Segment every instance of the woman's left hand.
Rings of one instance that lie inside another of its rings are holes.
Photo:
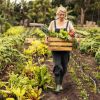
[[[75,37],[75,33],[72,31],[68,33],[70,34],[69,35],[74,38]]]

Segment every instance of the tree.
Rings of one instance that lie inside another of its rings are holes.
[[[52,7],[50,0],[37,0],[33,1],[33,6],[30,2],[28,6],[29,8],[28,13],[28,17],[29,15],[32,19],[33,21],[34,19],[34,23],[35,22],[48,23],[50,19],[52,19],[54,16],[54,9]],[[32,2],[32,1],[31,0],[31,2]]]
[[[85,19],[85,15],[91,4],[91,0],[76,0],[73,2],[77,3],[75,5],[75,9],[80,12],[80,24],[83,26]]]
[[[55,6],[60,6],[61,5],[66,6],[66,0],[52,0],[52,4],[55,8]]]
[[[91,5],[91,9],[94,11],[95,10],[97,10],[98,15],[97,18],[98,22],[100,19],[100,0],[95,0],[95,2]]]

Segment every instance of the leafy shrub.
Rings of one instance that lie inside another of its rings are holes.
[[[5,69],[5,67],[13,65],[13,66],[17,66],[14,68],[19,68],[20,65],[21,67],[23,63],[24,66],[24,60],[25,62],[26,58],[23,54],[22,51],[23,53],[23,46],[25,38],[27,35],[28,34],[24,33],[22,34],[16,34],[15,36],[9,35],[11,36],[0,37],[0,71],[4,69]],[[26,32],[28,32],[27,30]]]
[[[17,97],[17,100],[21,100],[32,99],[34,98],[34,100],[40,100],[41,98],[41,96],[40,96],[42,92],[42,91],[41,87],[40,89],[37,87],[32,87],[34,83],[32,80],[33,79],[30,79],[22,74],[23,75],[19,75],[17,74],[11,73],[9,77],[9,79],[8,84],[5,84],[1,86],[6,88],[4,90],[0,90],[0,93],[4,95],[5,94],[7,95],[5,95],[8,100],[12,98],[12,96],[13,98]],[[13,97],[14,96],[15,94],[15,97]],[[8,95],[9,94],[11,95]]]
[[[11,35],[17,35],[22,33],[25,32],[25,28],[22,26],[15,26],[13,27],[12,27],[5,32],[4,34],[8,36]]]
[[[24,54],[28,56],[30,57],[28,58],[32,58],[34,62],[38,62],[36,63],[40,64],[40,61],[43,57],[44,61],[45,61],[45,60],[48,56],[50,53],[48,50],[48,47],[43,43],[39,40],[36,40],[32,42],[31,46],[29,46],[29,48],[25,50],[24,49]]]
[[[95,54],[98,49],[100,45],[100,41],[99,43],[100,39],[100,36],[98,34],[96,35],[91,36],[91,35],[83,39],[80,43],[80,47],[79,47],[81,52],[89,53],[93,54],[94,52]]]
[[[94,43],[93,39],[89,38],[91,39],[86,38],[82,40],[79,47],[80,51],[85,53],[89,52],[89,51],[91,48],[92,43]]]
[[[10,23],[6,22],[5,23],[5,30],[9,30],[7,29],[11,28],[12,25]]]
[[[82,30],[76,29],[76,33],[87,36],[87,35],[91,34],[85,30]]]
[[[44,38],[45,36],[44,32],[38,28],[36,28],[32,33],[32,35],[34,35],[39,38]]]
[[[100,28],[100,20],[99,21],[98,19],[97,24]]]
[[[95,55],[95,58],[98,64],[100,64],[100,48],[99,48]]]
[[[34,82],[33,83],[33,87],[39,86],[40,87],[44,89],[48,88],[47,87],[47,85],[51,85],[52,83],[52,79],[51,75],[48,70],[46,65],[38,66],[32,64],[32,61],[28,61],[26,67],[25,65],[25,69],[23,71],[26,75],[30,77],[30,80],[31,78]]]

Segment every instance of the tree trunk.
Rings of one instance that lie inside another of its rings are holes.
[[[81,19],[80,19],[82,27],[84,24],[85,16],[85,12],[83,8],[81,8]]]

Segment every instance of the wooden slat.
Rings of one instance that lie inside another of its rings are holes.
[[[48,46],[49,50],[54,51],[72,51],[72,47],[49,47]]]
[[[48,45],[48,49],[52,51],[72,51],[72,47],[73,43],[70,41],[71,42],[67,41],[66,41],[62,39],[55,37],[48,37],[48,41],[49,41]]]
[[[49,46],[72,46],[73,44],[72,43],[64,42],[51,42],[50,41]]]
[[[57,42],[55,41],[64,42],[72,42],[73,40],[73,38],[69,40],[71,41],[67,41],[60,38],[54,37],[48,37],[48,41],[50,42],[53,41]]]

